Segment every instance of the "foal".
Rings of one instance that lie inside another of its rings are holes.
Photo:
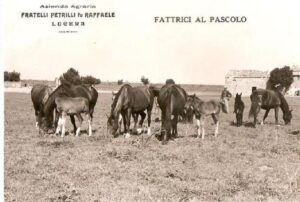
[[[227,102],[222,100],[218,101],[216,100],[204,101],[200,99],[195,95],[191,95],[193,96],[188,96],[187,101],[185,105],[185,110],[186,112],[191,111],[194,113],[197,121],[198,135],[197,137],[200,138],[202,132],[202,139],[204,139],[205,134],[204,125],[204,121],[205,117],[211,115],[213,119],[216,126],[214,134],[215,138],[218,134],[219,126],[219,115],[221,110],[221,108],[224,113],[228,113]]]
[[[237,93],[235,98],[234,109],[234,113],[236,114],[237,126],[241,126],[243,122],[243,115],[244,107],[245,107],[244,103],[241,98],[242,97],[242,93],[240,94]]]
[[[58,125],[56,130],[56,134],[59,134],[60,130],[62,127],[62,131],[61,136],[64,137],[65,133],[65,126],[66,116],[69,115],[76,115],[76,116],[79,121],[79,126],[76,131],[76,136],[79,136],[80,132],[80,128],[82,124],[83,120],[81,113],[83,113],[87,116],[88,126],[88,133],[90,137],[92,134],[91,119],[89,107],[89,103],[88,99],[81,97],[74,97],[76,98],[69,97],[63,96],[65,97],[57,97],[55,98],[56,110],[57,111],[59,116]]]

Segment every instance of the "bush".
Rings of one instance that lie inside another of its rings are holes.
[[[4,81],[20,81],[20,73],[18,72],[12,71],[14,72],[9,72],[5,71],[4,74]]]
[[[269,89],[276,90],[274,89],[282,90],[284,89],[285,91],[289,90],[290,87],[293,82],[293,72],[290,68],[289,66],[285,66],[281,68],[276,68],[271,71],[269,80],[267,82],[267,89]]]
[[[84,84],[100,84],[101,82],[101,80],[94,77],[90,75],[86,76],[81,77],[81,82]]]
[[[123,83],[123,79],[119,80],[117,82],[118,85],[122,85]]]
[[[175,81],[172,79],[167,79],[166,82],[166,84],[175,84]]]
[[[149,84],[149,79],[143,76],[141,78],[141,82],[145,85]]]

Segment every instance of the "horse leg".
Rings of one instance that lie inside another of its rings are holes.
[[[151,126],[150,128],[151,124],[151,117],[152,109],[148,109],[147,112],[147,114],[148,118],[147,116],[148,122],[147,135],[151,135]]]
[[[197,125],[197,135],[198,133],[197,138],[200,138],[201,134],[201,129],[200,131],[201,124],[200,119],[196,119],[197,124],[196,122]]]
[[[37,130],[39,130],[39,126],[38,122],[39,118],[39,113],[36,109],[35,112],[36,123],[35,126]]]
[[[62,123],[62,130],[61,137],[64,137],[65,135],[65,128],[66,118],[67,114],[64,112],[62,112],[61,125]]]
[[[62,116],[60,113],[57,126],[56,130],[55,135],[58,135],[60,131],[60,129],[62,126]]]
[[[213,117],[214,122],[216,125],[214,136],[217,137],[218,134],[219,122],[218,118],[216,114],[212,114],[212,119]]]
[[[91,125],[92,121],[92,118],[90,114],[88,113],[85,115],[87,116],[88,126],[88,135],[91,136],[92,134],[92,123]]]
[[[79,113],[77,114],[76,115],[76,116],[79,122],[79,126],[76,131],[76,136],[79,136],[81,128],[81,127],[83,120],[83,119],[80,113]]]
[[[267,117],[270,110],[271,109],[267,109],[265,112],[263,119],[263,122],[262,120],[261,125],[263,125],[265,120]]]
[[[200,118],[200,123],[202,134],[202,138],[203,140],[205,136],[204,123],[204,118]]]
[[[129,129],[130,131],[130,123],[131,113],[131,109],[129,109],[131,108],[127,109],[127,112],[125,116],[126,118],[125,122],[126,120],[126,125],[125,134],[125,138],[129,138],[130,136]]]
[[[135,129],[138,121],[138,114],[136,113],[132,113],[132,114],[134,121],[134,127]]]
[[[171,128],[171,132],[172,138],[177,138],[177,129],[178,115],[175,115],[171,118],[173,118],[171,121],[171,125],[172,123]]]
[[[120,135],[121,131],[121,128],[123,119],[123,115],[121,114],[119,114],[118,121],[118,130],[117,131]]]
[[[75,121],[75,119],[74,115],[70,115],[71,122],[73,126],[74,130],[74,133],[76,133],[77,129]]]
[[[275,109],[275,124],[278,125],[279,125],[278,120],[278,113],[279,109],[277,106]]]

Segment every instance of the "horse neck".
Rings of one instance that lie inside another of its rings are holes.
[[[48,117],[51,113],[52,115],[53,110],[55,107],[55,99],[61,91],[61,87],[58,87],[54,92],[49,95],[48,99],[44,105],[43,112],[46,117]]]
[[[116,95],[116,96],[113,102],[111,110],[111,115],[114,115],[116,118],[120,112],[122,108],[123,103],[124,101],[122,97],[125,96],[122,94],[126,93],[127,90],[128,92],[128,88],[126,88],[126,85],[122,87]]]

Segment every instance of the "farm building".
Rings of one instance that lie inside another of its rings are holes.
[[[266,88],[266,84],[268,79],[269,73],[268,71],[248,70],[231,70],[226,74],[225,81],[225,85],[232,94],[234,95],[237,93],[243,93],[244,96],[248,96],[251,94],[252,88],[253,87],[262,88]]]
[[[249,70],[231,70],[226,74],[225,81],[225,85],[232,94],[234,95],[237,93],[243,93],[244,96],[248,96],[251,94],[252,88],[252,87],[261,88],[266,88],[266,84],[269,77],[269,71]],[[300,67],[295,65],[290,68],[294,71],[293,72],[294,81],[290,88],[290,90],[286,93],[293,96],[297,93],[296,92],[300,90]]]
[[[292,66],[293,73],[294,81],[291,86],[288,92],[286,93],[289,95],[293,95],[291,96],[297,95],[299,95],[300,87],[300,70],[299,66]],[[298,94],[297,93],[298,91]]]

